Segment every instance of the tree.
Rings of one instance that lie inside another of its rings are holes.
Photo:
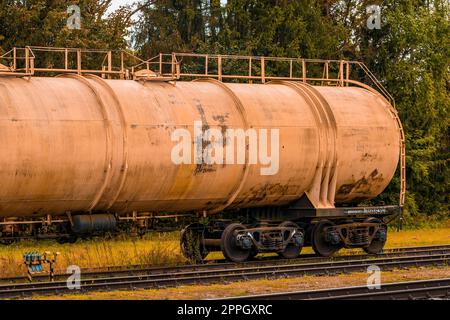
[[[157,0],[150,2],[142,8],[142,16],[136,26],[136,31],[133,36],[133,42],[136,48],[143,56],[150,57],[162,52],[167,53],[174,51],[196,51],[205,40],[206,36],[206,32],[207,18],[205,18],[207,8],[205,0]]]
[[[414,215],[421,213],[448,215],[450,173],[449,168],[450,149],[449,140],[449,78],[450,44],[448,36],[450,32],[448,1],[422,1],[413,0],[407,1],[385,3],[382,7],[383,24],[381,30],[360,29],[358,37],[359,57],[364,58],[370,67],[394,96],[405,129],[407,146],[407,211]]]
[[[51,46],[114,49],[125,48],[127,44],[126,39],[128,29],[132,23],[128,16],[131,10],[131,6],[120,9],[108,15],[107,12],[112,0],[87,0],[73,1],[65,0],[61,1],[43,0],[10,0],[0,2],[0,49],[4,51],[13,47],[36,46]],[[68,16],[67,7],[73,4],[78,4],[81,10],[82,26],[80,30],[68,30],[67,25]]]

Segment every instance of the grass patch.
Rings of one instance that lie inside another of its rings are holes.
[[[450,221],[449,217],[450,213],[444,212],[445,213],[430,215],[421,214],[413,215],[405,214],[403,218],[403,229],[406,230],[429,229],[430,228],[450,228]],[[395,222],[391,224],[394,228],[396,223]]]
[[[152,233],[147,235],[142,239],[127,237],[122,237],[115,239],[98,238],[87,240],[80,240],[73,244],[65,244],[61,245],[53,241],[23,241],[7,246],[0,246],[0,277],[6,277],[26,274],[26,268],[23,263],[23,259],[22,255],[26,252],[42,252],[47,251],[60,253],[57,260],[56,268],[57,272],[64,272],[69,265],[77,265],[82,268],[96,268],[112,266],[144,264],[155,265],[173,265],[186,262],[179,249],[179,244],[178,233],[174,232],[170,233]]]
[[[111,266],[134,265],[140,264],[155,265],[174,265],[187,263],[179,248],[179,233],[174,231],[169,233],[149,233],[142,239],[123,236],[113,239],[99,238],[88,240],[80,240],[76,243],[60,245],[53,241],[23,241],[7,246],[0,245],[0,277],[19,276],[24,276],[26,272],[22,256],[25,252],[36,251],[41,253],[45,251],[60,252],[56,266],[57,272],[64,272],[69,265],[77,265],[83,268],[101,268]],[[386,247],[417,246],[427,245],[450,244],[450,226],[446,228],[396,231],[390,230],[388,234],[388,241]],[[208,255],[207,260],[224,258],[220,252],[213,252]],[[361,253],[361,250],[350,250],[342,249],[340,254]],[[313,253],[312,249],[308,247],[303,249],[302,253]]]

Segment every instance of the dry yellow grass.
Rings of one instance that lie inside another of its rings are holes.
[[[175,232],[161,234],[157,233],[150,234],[142,239],[96,239],[80,241],[75,244],[68,244],[60,245],[53,241],[25,241],[8,246],[0,246],[0,277],[26,275],[26,269],[22,262],[22,253],[33,251],[42,252],[47,251],[60,253],[57,264],[57,270],[64,270],[70,265],[74,264],[84,268],[94,268],[111,266],[141,264],[162,265],[169,265],[187,263],[179,250],[179,234]],[[388,237],[387,247],[430,245],[450,243],[450,228],[442,228],[440,229],[427,229],[397,232],[391,231]],[[215,259],[224,257],[219,251],[209,254],[208,259]],[[341,253],[360,253],[360,250],[342,250]],[[312,253],[311,248],[305,248],[303,253]]]
[[[447,228],[433,229],[411,230],[407,230],[399,232],[391,232],[388,237],[387,247],[414,246],[431,245],[446,244],[450,244],[450,227]]]
[[[42,252],[47,251],[60,253],[57,259],[56,270],[59,271],[64,270],[70,265],[77,265],[83,268],[95,268],[111,266],[143,264],[156,265],[170,265],[182,263],[186,261],[181,254],[179,247],[178,233],[162,233],[149,235],[141,239],[95,239],[80,241],[74,244],[68,244],[60,245],[53,241],[26,241],[7,246],[0,246],[0,277],[22,275],[26,274],[26,268],[23,264],[23,259],[22,255],[26,252]]]

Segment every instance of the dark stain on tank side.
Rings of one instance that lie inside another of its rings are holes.
[[[250,189],[249,191],[242,195],[241,200],[236,201],[233,205],[242,205],[255,203],[260,202],[267,199],[267,197],[272,196],[279,196],[280,198],[288,194],[289,186],[287,185],[283,185],[279,183],[273,184],[268,183],[262,186],[257,186]]]
[[[203,130],[206,130],[210,128],[210,127],[207,120],[205,112],[201,103],[200,100],[195,98],[195,99],[192,100],[195,102],[195,106],[197,109],[200,115],[203,127]]]
[[[226,156],[225,149],[227,144],[226,133],[228,127],[226,124],[227,121],[229,117],[229,113],[228,112],[222,115],[214,115],[212,116],[213,120],[219,122],[222,134],[223,140],[222,139],[222,144],[224,151],[223,158],[223,162],[222,167],[225,167],[226,165],[226,160],[225,162]]]
[[[225,167],[226,165],[226,147],[228,142],[227,139],[227,134],[226,134],[228,127],[225,125],[221,125],[222,140],[223,154],[223,158],[222,167]]]
[[[370,194],[372,186],[375,184],[381,183],[384,179],[382,174],[379,175],[378,171],[376,168],[367,178],[363,177],[354,183],[346,184],[343,185],[339,188],[337,193],[342,195],[357,194]]]
[[[366,153],[363,154],[361,158],[361,161],[370,161],[376,159],[376,155],[371,154],[366,152]]]
[[[211,118],[214,118],[212,119],[222,124],[224,124],[229,117],[229,113],[225,113],[224,115],[215,115]]]
[[[375,178],[378,174],[378,170],[376,168],[370,175],[371,178]]]
[[[173,105],[176,105],[177,103],[176,95],[172,93],[168,94],[168,102]]]
[[[202,123],[202,132],[204,132],[210,128],[202,105],[199,99],[194,98],[193,100],[198,111],[200,115]],[[194,171],[194,175],[198,175],[202,173],[214,172],[216,169],[214,165],[208,164],[207,164],[202,161],[202,163],[198,164],[196,164],[196,167]],[[201,144],[202,148],[202,157],[204,151],[208,146],[210,143],[210,141],[206,141],[202,138]]]

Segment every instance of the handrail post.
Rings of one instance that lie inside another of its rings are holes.
[[[347,62],[346,67],[346,86],[349,86],[349,84],[348,80],[350,80],[350,64],[351,63]]]
[[[108,63],[107,61],[108,65],[108,74],[107,78],[110,79],[111,79],[112,65],[112,52],[110,51],[109,50],[107,54],[108,56]]]
[[[121,72],[120,76],[122,80],[123,79],[125,78],[124,65],[124,53],[122,49],[121,54],[121,58],[120,56],[121,62]]]
[[[25,71],[27,75],[29,72],[29,49],[27,46],[25,49]]]
[[[13,49],[13,70],[15,71],[17,68],[17,49],[15,46]]]
[[[33,76],[34,74],[35,65],[34,62],[34,57],[30,57],[30,71]]]
[[[208,67],[209,57],[207,53],[205,56],[205,75],[208,75]]]
[[[81,49],[77,49],[77,71],[78,75],[81,75],[82,74],[81,69],[82,71],[81,62],[82,64],[81,53]]]
[[[342,60],[340,60],[339,74],[340,86],[343,86],[344,82],[344,76],[343,71],[344,73],[343,69],[344,61]]]
[[[65,53],[64,51],[65,55],[65,61],[64,59],[65,63],[65,70],[68,70],[68,50],[69,49],[65,48]]]
[[[303,82],[306,83],[306,74],[307,76],[306,67],[306,63],[305,59],[302,59],[302,74]]]
[[[175,53],[172,52],[171,57],[171,78],[174,79],[175,75]]]
[[[161,52],[159,55],[159,73],[162,78],[163,75],[162,71],[163,66],[162,68],[163,60],[163,55]]]
[[[261,57],[261,82],[264,83],[265,83],[265,61],[264,57]]]
[[[289,75],[290,79],[292,79],[293,75],[293,61],[294,60],[290,59],[290,77]]]
[[[220,54],[218,57],[218,80],[221,81],[222,81],[222,57]]]
[[[252,57],[249,57],[249,82],[251,84],[253,83],[252,76]]]

